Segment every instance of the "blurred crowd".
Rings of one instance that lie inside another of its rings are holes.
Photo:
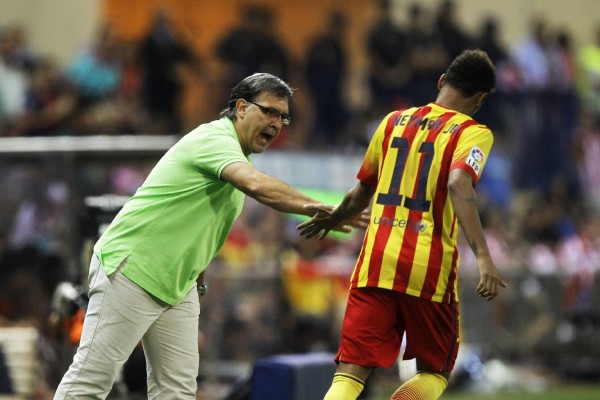
[[[519,282],[503,305],[516,298],[534,305],[542,296],[559,298],[559,309],[540,306],[553,317],[549,320],[530,319],[531,351],[543,338],[560,336],[567,343],[579,334],[600,330],[600,298],[597,284],[600,268],[600,19],[593,43],[573,43],[569,30],[557,29],[542,18],[531,20],[529,33],[507,48],[501,40],[502,27],[493,16],[482,20],[478,32],[466,31],[459,22],[460,10],[453,1],[441,0],[438,8],[429,10],[416,1],[401,11],[409,22],[397,23],[389,1],[379,1],[379,17],[365,33],[362,48],[366,60],[364,105],[348,101],[349,61],[348,31],[352,29],[342,10],[331,13],[328,24],[308,42],[302,61],[292,60],[276,31],[281,22],[269,8],[251,5],[241,10],[239,24],[223,34],[212,54],[196,54],[192,39],[180,33],[167,13],[158,10],[146,35],[137,42],[124,41],[109,24],[100,27],[92,41],[65,66],[58,65],[51,56],[32,51],[22,26],[0,26],[0,137],[111,135],[131,134],[182,135],[199,121],[184,112],[185,89],[190,80],[200,79],[212,87],[215,117],[233,84],[255,71],[272,72],[309,93],[309,101],[293,105],[294,120],[304,119],[304,130],[293,141],[283,134],[278,150],[362,152],[380,118],[392,110],[435,100],[438,78],[450,60],[464,49],[477,47],[486,50],[498,68],[497,90],[474,117],[492,128],[496,141],[478,190],[485,231],[496,263],[509,280]],[[208,293],[201,318],[207,326],[201,346],[208,358],[252,361],[275,352],[291,351],[334,350],[346,285],[361,238],[359,234],[317,242],[299,240],[293,228],[297,221],[250,202],[209,275],[209,283],[218,289]],[[71,272],[84,262],[68,251],[74,228],[67,225],[84,196],[108,193],[132,195],[153,163],[127,160],[82,163],[69,180],[51,155],[39,163],[28,160],[0,160],[3,207],[0,213],[0,325],[31,324],[48,336],[47,359],[56,359],[57,327],[48,323],[53,292],[60,281],[82,279]],[[461,272],[468,280],[475,272],[474,260],[463,243]],[[552,276],[558,281],[558,293],[542,293],[539,281]],[[209,59],[220,62],[220,75],[212,77],[206,65]],[[510,330],[500,314],[496,323]],[[529,341],[514,341],[515,350]]]

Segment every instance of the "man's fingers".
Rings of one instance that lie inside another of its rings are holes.
[[[304,222],[296,226],[297,231],[298,230],[302,230],[311,223],[309,222],[311,221],[307,221],[305,222]]]

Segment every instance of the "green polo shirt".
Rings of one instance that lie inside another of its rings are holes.
[[[94,250],[107,274],[111,275],[126,258],[122,273],[151,294],[169,304],[177,304],[193,286],[198,276],[221,249],[235,220],[243,210],[244,194],[232,185],[220,179],[223,168],[235,162],[250,162],[249,158],[244,155],[232,122],[227,117],[200,126],[186,135],[165,154],[152,170],[144,183],[127,202],[95,245]]]

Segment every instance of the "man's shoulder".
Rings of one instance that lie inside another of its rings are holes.
[[[213,132],[216,133],[234,133],[235,131],[233,124],[228,118],[222,118],[220,119],[212,120],[212,121],[201,124],[191,131],[190,134],[193,133]]]
[[[182,137],[182,141],[196,141],[200,140],[204,141],[209,139],[213,142],[215,141],[236,139],[236,134],[232,123],[228,118],[223,118],[201,124]]]

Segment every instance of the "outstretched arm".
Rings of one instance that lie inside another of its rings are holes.
[[[377,187],[360,182],[346,194],[340,205],[332,211],[327,210],[323,204],[310,204],[305,207],[319,212],[309,220],[299,225],[296,229],[300,230],[300,235],[307,238],[311,238],[320,234],[320,239],[322,239],[328,234],[330,230],[339,225],[342,221],[346,221],[359,216],[366,224],[365,217],[368,218],[363,211],[368,207],[376,188]]]
[[[500,287],[506,287],[507,283],[501,278],[497,269],[492,259],[483,231],[477,207],[477,198],[472,179],[470,175],[464,171],[457,169],[450,172],[448,183],[449,192],[453,207],[459,222],[470,246],[476,257],[480,278],[479,284],[476,289],[478,294],[482,297],[488,300],[492,300],[498,293]]]
[[[333,210],[335,206],[322,204],[322,209],[316,209],[304,206],[308,204],[318,203],[318,201],[304,194],[282,181],[278,179],[265,174],[257,170],[249,164],[242,162],[237,162],[226,166],[221,175],[221,179],[225,180],[247,195],[264,204],[281,212],[298,214],[301,215],[313,216],[321,211],[327,213]],[[347,219],[344,218],[334,227],[336,231],[348,232],[352,231],[346,225],[358,228],[365,228],[366,224],[362,218]]]
[[[280,180],[260,172],[251,165],[243,162],[236,162],[225,167],[221,174],[221,179],[230,183],[244,193],[260,202],[281,212],[312,216],[315,212],[303,207],[308,203],[313,203],[317,201],[309,197]]]

